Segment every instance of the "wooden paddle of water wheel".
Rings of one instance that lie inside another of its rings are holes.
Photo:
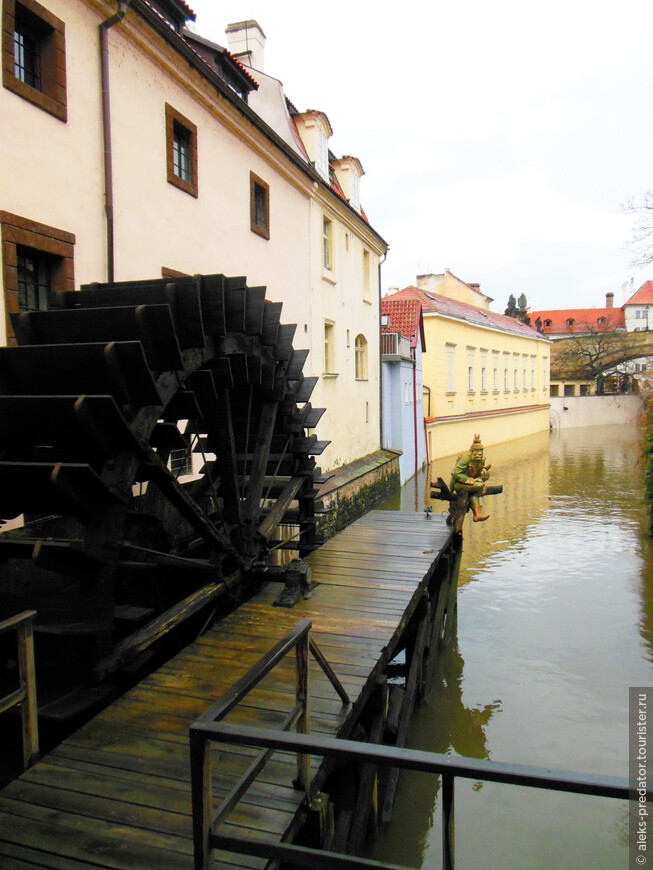
[[[280,325],[281,304],[265,301],[265,287],[247,288],[244,279],[214,275],[95,286],[49,298],[50,310],[26,312],[12,319],[19,347],[0,348],[0,518],[25,517],[24,526],[0,533],[0,614],[8,615],[30,607],[37,610],[35,629],[41,708],[55,720],[69,718],[98,699],[108,676],[126,667],[135,669],[163,635],[192,627],[194,634],[226,597],[235,603],[257,584],[267,567],[279,524],[291,524],[293,539],[281,545],[303,556],[316,547],[315,485],[320,480],[314,457],[327,445],[305,431],[315,427],[323,412],[308,403],[317,378],[304,378],[301,371],[308,352],[292,350],[295,326]],[[191,449],[200,473],[183,486],[172,470],[170,457],[184,457]],[[47,703],[49,689],[58,700]]]

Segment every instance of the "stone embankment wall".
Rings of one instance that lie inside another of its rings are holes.
[[[620,425],[638,421],[643,410],[643,402],[639,395],[632,394],[616,394],[618,395],[573,397],[551,397],[550,402],[551,406],[550,411],[551,428],[556,429],[571,428],[598,425]]]

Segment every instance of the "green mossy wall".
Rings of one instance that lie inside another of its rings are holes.
[[[391,496],[400,487],[398,461],[394,460],[371,473],[343,486],[323,499],[325,505],[334,508],[322,518],[318,527],[318,535],[326,540],[371,510],[377,507]]]

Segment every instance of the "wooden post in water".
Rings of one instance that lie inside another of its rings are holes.
[[[348,839],[347,854],[357,856],[362,854],[370,820],[370,812],[374,814],[371,820],[371,825],[375,830],[378,823],[377,819],[378,805],[378,770],[377,765],[369,763],[361,766],[359,787]],[[381,744],[383,737],[383,732],[387,710],[388,694],[387,678],[383,675],[377,683],[370,703],[374,711],[367,741],[372,744]]]
[[[454,776],[449,773],[442,773],[442,799],[443,827],[442,836],[443,858],[443,870],[454,870],[455,863],[454,840],[455,827],[454,814]]]
[[[402,708],[400,713],[398,730],[396,740],[396,747],[405,747],[408,728],[418,689],[419,678],[422,668],[423,655],[427,637],[427,630],[429,623],[429,610],[427,602],[424,598],[419,606],[422,614],[412,652]],[[389,773],[384,800],[382,815],[382,820],[387,823],[392,817],[400,772],[398,768],[391,768]]]

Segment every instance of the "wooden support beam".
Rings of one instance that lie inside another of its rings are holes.
[[[249,487],[243,510],[243,519],[249,526],[249,534],[252,539],[254,532],[254,524],[260,515],[261,505],[265,481],[265,474],[276,417],[278,402],[267,402],[262,407],[260,416],[252,466],[249,477]]]
[[[212,547],[231,556],[240,565],[244,567],[244,557],[231,543],[225,530],[216,527],[191,497],[186,488],[182,486],[154,451],[148,451],[145,465],[149,478],[204,540]]]
[[[422,677],[422,698],[426,703],[431,696],[433,675],[436,662],[442,643],[443,626],[452,578],[451,573],[451,561],[447,559],[448,570],[446,575],[442,576],[435,600],[432,604],[432,618],[427,641],[427,657]]]
[[[295,477],[287,482],[282,492],[277,498],[273,506],[266,515],[264,520],[259,526],[258,531],[264,538],[269,538],[272,532],[281,521],[284,514],[292,502],[304,482],[304,477]]]
[[[419,625],[411,659],[410,669],[406,685],[405,694],[400,717],[396,742],[396,746],[401,748],[405,746],[408,728],[418,689],[418,680],[420,674],[428,624],[428,610],[426,610]],[[388,822],[392,818],[400,770],[396,768],[392,768],[389,773],[384,800],[382,814],[382,822]]]
[[[137,546],[127,542],[120,542],[110,548],[115,550],[121,563],[128,561],[131,567],[139,566],[169,570],[177,570],[186,574],[215,575],[217,567],[207,560],[193,559]]]
[[[92,670],[92,676],[100,682],[110,673],[125,665],[150,646],[182,623],[209,603],[214,601],[226,592],[233,584],[234,580],[231,578],[225,581],[210,583],[196,591],[131,635],[115,645],[111,654],[99,662]]]
[[[369,827],[371,812],[372,814],[372,828],[376,828],[376,814],[378,807],[378,769],[376,765],[369,763],[361,766],[358,792],[348,839],[347,850],[348,854],[357,856],[362,854]],[[382,740],[387,710],[388,694],[387,680],[383,675],[376,686],[374,694],[369,702],[374,713],[369,732],[368,740],[369,744],[380,744]]]
[[[40,757],[38,726],[35,665],[33,638],[33,613],[18,626],[18,657],[21,688],[24,693],[25,699],[21,707],[23,754],[24,769],[26,770],[38,761]]]

